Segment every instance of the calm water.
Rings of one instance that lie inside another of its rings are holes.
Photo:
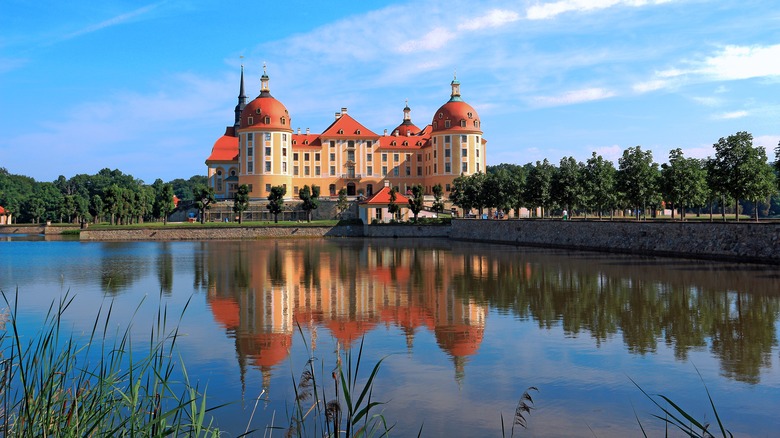
[[[294,395],[291,379],[300,375],[311,353],[328,375],[335,365],[336,351],[358,346],[364,336],[364,374],[384,356],[373,398],[387,402],[383,412],[396,426],[394,436],[414,436],[422,425],[424,436],[501,436],[501,412],[509,422],[522,392],[531,385],[539,388],[524,436],[641,436],[634,411],[653,436],[663,436],[662,425],[650,415],[657,412],[631,382],[630,377],[649,392],[666,394],[699,418],[714,422],[698,368],[728,428],[738,436],[777,436],[780,383],[778,340],[780,308],[780,273],[773,267],[558,251],[433,240],[392,241],[324,240],[84,243],[76,241],[43,241],[38,237],[0,236],[0,290],[18,293],[24,330],[36,331],[50,303],[69,291],[77,297],[66,313],[66,323],[77,334],[90,331],[98,308],[112,301],[122,315],[113,322],[119,328],[133,317],[133,332],[146,340],[161,299],[175,316],[191,298],[181,321],[180,347],[191,378],[207,384],[210,402],[238,401],[219,412],[218,423],[233,436],[244,431],[258,395],[266,389],[251,426],[284,425]]]

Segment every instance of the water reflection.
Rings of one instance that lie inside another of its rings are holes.
[[[455,378],[462,381],[469,357],[476,354],[482,342],[489,307],[512,314],[521,319],[535,321],[540,328],[562,327],[569,336],[590,336],[597,348],[608,339],[621,337],[629,353],[644,355],[655,353],[660,342],[672,348],[677,359],[684,362],[692,350],[709,350],[719,361],[723,376],[750,383],[759,383],[761,370],[771,367],[772,348],[777,345],[776,324],[780,310],[777,292],[780,288],[780,278],[771,268],[673,260],[646,259],[589,253],[564,253],[506,247],[464,245],[442,241],[388,242],[307,240],[268,242],[204,242],[204,255],[195,257],[195,283],[207,286],[207,300],[216,320],[234,337],[241,366],[260,367],[268,383],[273,367],[285,361],[298,323],[312,332],[312,347],[316,349],[317,331],[325,329],[346,347],[380,324],[399,327],[411,352],[416,334],[423,329],[433,334],[439,347],[451,357]]]

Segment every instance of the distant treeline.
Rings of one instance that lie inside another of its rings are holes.
[[[200,186],[206,186],[206,176],[193,176],[187,180],[178,179],[165,183],[160,179],[149,185],[131,175],[106,168],[93,175],[79,174],[69,178],[60,175],[54,182],[38,182],[27,176],[11,174],[4,168],[0,168],[0,205],[11,215],[15,223],[40,223],[48,221],[73,223],[92,222],[106,222],[123,224],[150,221],[164,220],[174,209],[173,199],[174,195],[184,202],[191,202],[194,198],[193,193]]]
[[[669,154],[668,162],[660,165],[654,161],[651,151],[642,150],[641,145],[624,150],[616,169],[612,162],[595,153],[585,162],[579,162],[572,157],[563,157],[557,167],[546,159],[524,165],[502,164],[487,167],[485,175],[480,173],[456,178],[450,193],[450,200],[465,211],[491,209],[507,211],[529,208],[534,215],[539,208],[543,217],[565,210],[571,214],[599,216],[612,215],[614,211],[631,210],[636,217],[653,215],[662,208],[671,209],[673,219],[676,210],[680,210],[680,218],[684,220],[686,212],[708,212],[711,218],[715,211],[725,219],[726,214],[750,213],[756,218],[780,214],[780,200],[777,196],[780,180],[780,144],[775,150],[775,162],[769,163],[764,147],[753,147],[752,135],[745,131],[718,140],[713,146],[715,155],[704,159],[685,158],[681,149],[674,149]]]

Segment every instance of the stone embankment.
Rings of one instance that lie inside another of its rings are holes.
[[[100,241],[117,240],[121,241],[134,240],[224,240],[247,239],[280,238],[350,237],[363,237],[363,227],[359,225],[344,225],[329,227],[308,226],[238,227],[201,227],[194,225],[190,228],[165,228],[96,230],[90,229],[82,230],[80,234],[80,240],[89,241]]]
[[[461,219],[452,221],[451,239],[485,242],[506,243],[518,245],[569,249],[592,250],[638,254],[672,256],[780,264],[780,223],[652,222],[568,221],[554,220],[514,220],[494,221]]]

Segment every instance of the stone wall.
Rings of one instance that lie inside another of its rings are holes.
[[[592,250],[653,255],[663,255],[780,264],[780,224],[770,223],[650,222],[569,221],[553,220],[507,220],[501,221],[466,219],[453,219],[450,239],[504,243],[532,246]]]
[[[364,227],[364,236],[374,238],[414,238],[418,237],[427,238],[435,237],[440,238],[446,238],[450,236],[451,227],[446,225],[372,225]]]
[[[126,240],[223,240],[246,239],[284,238],[350,237],[362,237],[364,228],[360,225],[346,225],[330,227],[289,226],[269,227],[201,227],[194,224],[190,228],[160,228],[116,230],[82,230],[80,234],[80,240],[89,241]]]

